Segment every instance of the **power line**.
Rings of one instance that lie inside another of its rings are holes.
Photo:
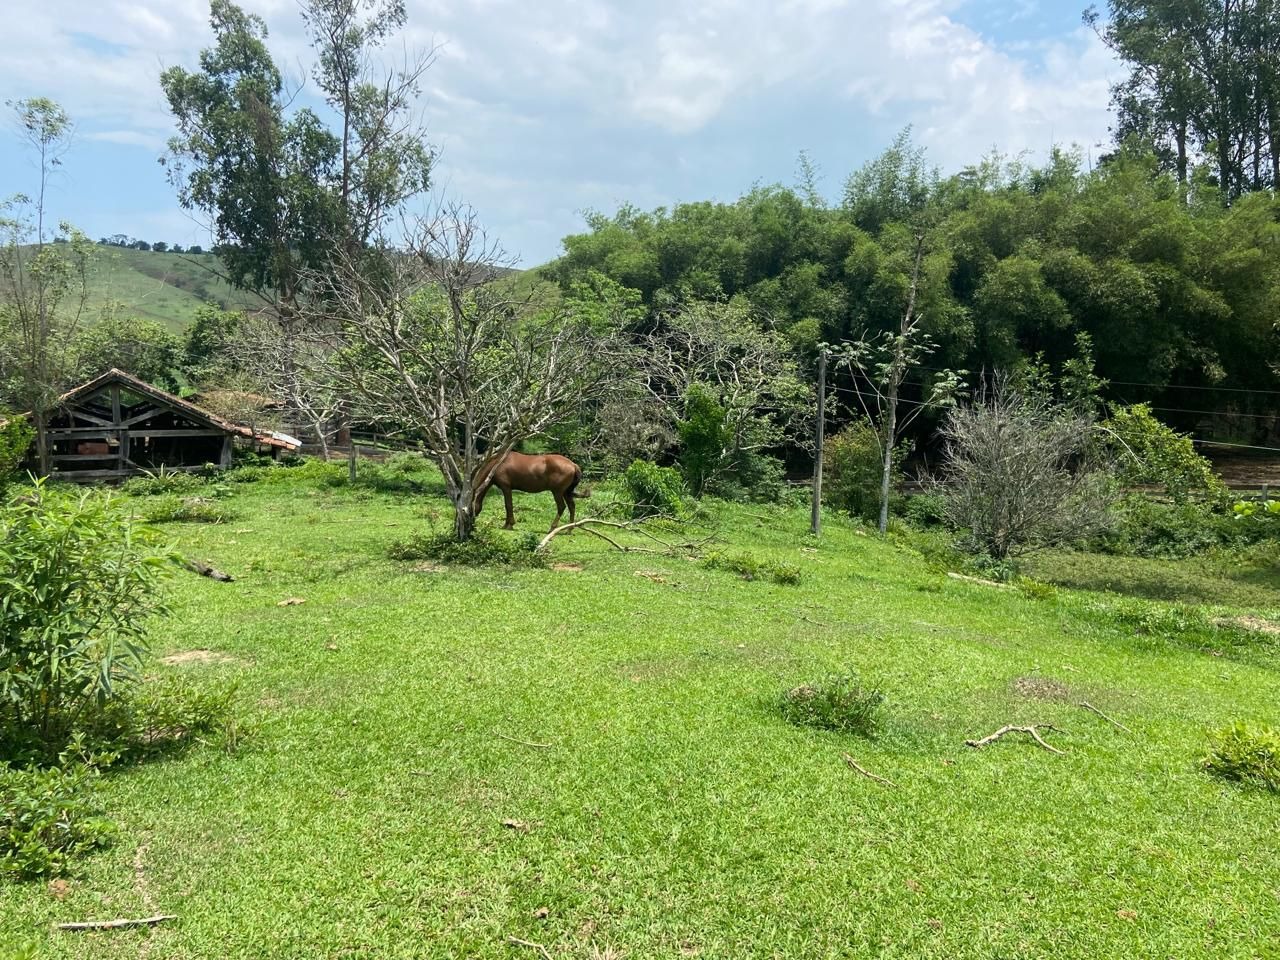
[[[1143,386],[1161,390],[1190,390],[1212,392],[1226,392],[1273,395],[1280,396],[1280,391],[1245,388],[1211,387],[1188,385],[1167,384],[1163,385],[1148,383],[1121,381],[1107,381],[1112,384],[1128,386]]]
[[[1218,441],[1191,439],[1193,444],[1208,446],[1214,446],[1280,453],[1280,448],[1258,446]]]

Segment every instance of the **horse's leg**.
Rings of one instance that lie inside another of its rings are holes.
[[[571,492],[566,496],[571,524],[575,522],[575,514],[576,496]]]
[[[557,491],[553,491],[553,495],[555,499],[557,510],[556,516],[551,526],[552,531],[559,526],[566,505],[564,496]]]
[[[505,486],[502,490],[504,498],[506,513],[506,520],[504,529],[514,529],[515,523],[513,507],[512,489]]]

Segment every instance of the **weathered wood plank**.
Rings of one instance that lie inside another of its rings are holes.
[[[220,429],[212,428],[202,429],[151,429],[130,431],[131,436],[137,438],[177,438],[200,437],[218,437],[227,436],[228,432]]]

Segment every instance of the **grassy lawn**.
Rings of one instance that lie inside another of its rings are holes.
[[[300,486],[248,485],[229,501],[239,518],[219,526],[168,526],[181,549],[239,577],[229,585],[183,573],[175,583],[176,614],[158,628],[158,655],[213,650],[227,659],[156,668],[239,682],[246,708],[263,722],[253,742],[234,756],[212,746],[108,775],[105,794],[122,831],[117,844],[86,861],[60,899],[41,883],[0,887],[0,957],[31,943],[38,958],[542,957],[510,936],[543,945],[552,958],[984,957],[1280,957],[1280,796],[1228,786],[1199,772],[1208,731],[1238,718],[1278,721],[1280,658],[1275,636],[1209,626],[1199,610],[1097,591],[1123,587],[1135,569],[1089,557],[1049,558],[1054,578],[1085,589],[1022,591],[951,579],[909,549],[868,537],[833,516],[820,543],[807,540],[807,510],[717,506],[716,527],[730,546],[801,565],[800,586],[746,581],[677,557],[617,553],[586,535],[555,541],[555,562],[573,569],[433,571],[386,559],[388,544],[419,528],[444,501]],[[784,689],[852,667],[886,691],[887,726],[875,741],[796,728],[780,719],[773,704]],[[1241,592],[1194,591],[1182,599],[1219,604],[1208,616],[1280,614],[1277,584],[1251,580]],[[150,931],[52,934],[54,922],[172,912],[181,919]],[[1008,723],[1055,723],[1058,757],[1014,737],[977,751],[963,744]],[[550,521],[550,498],[524,497],[516,506],[525,530]],[[859,776],[841,760],[845,751],[896,788]],[[1132,729],[1128,735],[1076,705],[1084,699]]]

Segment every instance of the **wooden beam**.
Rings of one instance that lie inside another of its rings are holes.
[[[117,425],[121,424],[122,416],[120,390],[118,385],[113,385],[110,391],[110,395],[112,410],[112,422]]]
[[[73,418],[78,417],[91,423],[105,427],[109,427],[113,425],[111,421],[85,412],[78,408],[68,408],[68,414]]]
[[[151,429],[130,431],[131,437],[142,438],[148,437],[155,438],[211,437],[220,437],[228,435],[228,431],[214,428],[196,429]]]
[[[52,461],[63,462],[104,461],[114,460],[118,461],[123,459],[118,452],[112,452],[100,454],[55,454],[51,456]]]
[[[58,438],[67,439],[71,438],[86,439],[97,437],[105,438],[114,437],[120,433],[120,429],[109,426],[102,427],[90,427],[48,428],[45,434],[50,438]]]
[[[135,415],[122,421],[120,425],[124,427],[128,427],[132,425],[155,416],[175,412],[168,408],[157,406],[153,406],[143,413]]]

